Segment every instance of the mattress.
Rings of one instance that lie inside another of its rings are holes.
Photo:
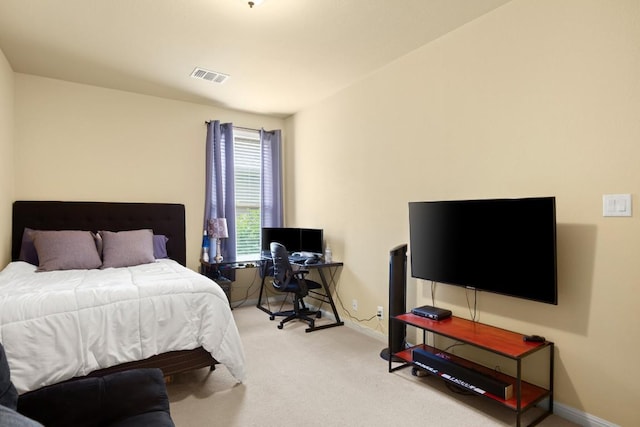
[[[22,393],[75,377],[87,375],[93,371],[171,351],[192,349],[202,346],[240,382],[245,379],[245,357],[240,337],[225,294],[215,282],[169,259],[160,259],[153,263],[121,268],[36,272],[36,266],[20,261],[13,262],[0,272],[0,341],[5,347],[13,381],[18,391]]]

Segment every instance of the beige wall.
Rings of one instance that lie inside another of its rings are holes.
[[[4,267],[10,260],[11,210],[14,194],[14,179],[13,172],[14,156],[13,152],[14,140],[14,74],[2,51],[0,51],[0,268]]]
[[[602,194],[631,192],[636,209],[640,191],[640,77],[640,3],[636,0],[516,0],[397,61],[318,105],[299,113],[287,121],[288,136],[287,213],[291,224],[323,227],[335,258],[346,261],[339,283],[340,300],[359,318],[373,317],[377,305],[387,305],[388,250],[408,240],[408,201],[447,199],[542,196],[557,196],[559,304],[554,306],[485,293],[479,295],[480,321],[526,333],[541,334],[556,342],[556,401],[620,425],[640,425],[637,380],[640,376],[638,334],[640,295],[640,212],[629,218],[602,218]],[[435,303],[452,309],[457,316],[469,317],[464,289],[439,284]],[[429,283],[409,279],[409,305],[430,304]],[[386,332],[386,324],[373,320],[362,324]],[[351,299],[359,299],[358,312],[351,310]]]
[[[526,333],[542,334],[556,342],[556,399],[563,404],[622,425],[639,425],[636,380],[640,375],[635,356],[640,350],[637,340],[640,264],[636,260],[640,247],[638,214],[631,218],[602,218],[600,197],[605,193],[632,193],[637,207],[640,145],[640,29],[637,22],[640,4],[634,0],[516,0],[391,64],[335,96],[287,121],[285,141],[287,224],[323,228],[336,258],[345,261],[337,293],[348,308],[352,299],[359,300],[358,318],[373,316],[377,305],[387,306],[388,249],[408,240],[407,202],[412,200],[553,195],[557,197],[559,268],[559,306],[551,306],[488,294],[479,294],[480,321]],[[203,163],[205,120],[216,118],[249,127],[282,128],[283,122],[277,119],[13,73],[0,54],[0,260],[8,260],[10,202],[15,199],[161,201],[185,203],[187,212],[189,266],[197,267],[204,175]],[[469,317],[463,290],[442,285],[437,288],[436,303],[451,308],[457,316]],[[409,305],[430,303],[428,283],[409,279]],[[363,326],[386,333],[386,322],[363,322]],[[602,375],[602,362],[617,367]]]
[[[205,120],[216,119],[243,127],[274,129],[283,127],[282,120],[201,105],[175,101],[21,74],[16,74],[15,199],[156,202],[185,203],[187,222],[187,265],[195,270],[198,265],[204,198],[204,158],[206,129]]]

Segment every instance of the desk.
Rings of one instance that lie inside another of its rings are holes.
[[[325,302],[330,304],[335,320],[334,322],[313,327],[307,328],[304,332],[309,332],[344,325],[340,318],[339,314],[333,300],[331,293],[330,285],[336,281],[334,279],[337,269],[343,266],[343,262],[336,262],[326,263],[320,262],[316,264],[303,265],[303,267],[310,271],[317,270],[319,274],[321,281],[323,293],[316,292],[315,290],[309,290],[308,296],[322,302]],[[261,259],[260,273],[262,278],[257,308],[272,316],[272,312],[264,306],[262,301],[265,288],[265,282],[267,277],[271,277],[272,267],[272,259]],[[325,273],[329,274],[328,280]]]

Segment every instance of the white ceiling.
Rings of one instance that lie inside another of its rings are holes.
[[[506,3],[511,0],[266,0],[262,5],[250,8],[245,0],[0,0],[0,47],[14,71],[86,84],[276,116],[285,117],[328,97],[388,63]],[[189,77],[195,66],[231,75],[221,86]]]

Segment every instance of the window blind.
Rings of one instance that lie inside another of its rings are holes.
[[[235,193],[236,215],[236,252],[238,260],[253,258],[260,253],[260,235],[261,167],[261,149],[258,131],[242,130],[234,130]]]

